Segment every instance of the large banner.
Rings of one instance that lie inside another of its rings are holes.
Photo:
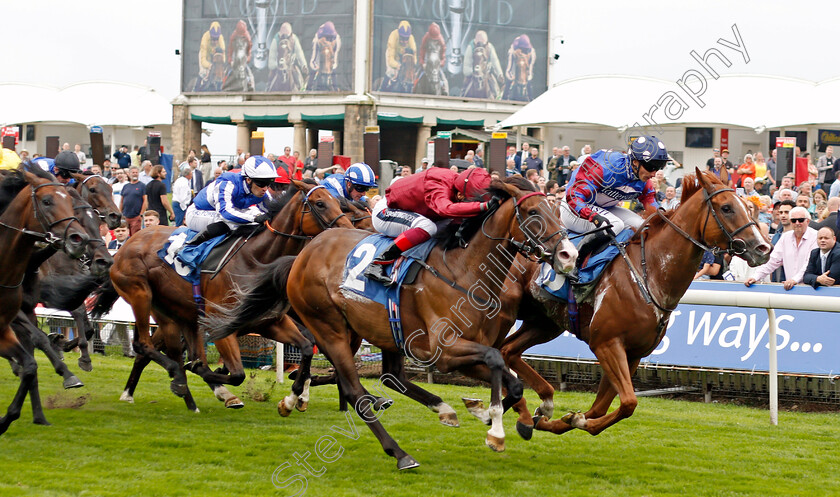
[[[354,0],[184,0],[184,34],[182,60],[183,92],[279,92],[286,93],[351,91],[353,76]]]
[[[374,0],[374,33],[372,71],[372,91],[454,96],[495,100],[530,101],[547,89],[548,1],[541,0]]]
[[[663,365],[730,369],[752,371],[769,371],[769,325],[767,312],[763,309],[732,307],[680,305],[671,315],[666,334],[659,346],[642,362]],[[840,335],[837,331],[838,313],[783,310],[776,309],[778,368],[779,372],[824,375],[837,375],[840,370]],[[820,287],[817,291],[808,286],[799,285],[787,292],[779,285],[755,285],[749,289],[738,283],[708,283],[694,282],[690,288],[697,290],[755,291],[789,294],[828,296],[840,299],[840,287]],[[575,359],[596,359],[586,344],[567,332],[554,340],[528,350],[527,354],[554,356]]]

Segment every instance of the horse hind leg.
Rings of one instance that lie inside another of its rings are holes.
[[[87,336],[93,336],[93,328],[88,318],[84,305],[70,312],[76,324],[77,336],[77,344],[81,354],[78,360],[78,364],[81,369],[86,372],[92,371],[92,362],[89,354]]]
[[[23,403],[37,375],[37,364],[33,356],[27,352],[16,338],[11,328],[7,325],[0,333],[0,356],[8,359],[13,358],[21,365],[20,380],[19,387],[12,401],[7,410],[6,415],[0,418],[0,435],[6,432],[13,421],[19,419]]]
[[[404,357],[400,354],[383,351],[382,355],[383,363],[383,375],[381,379],[381,383],[393,389],[425,406],[438,415],[440,422],[447,426],[460,427],[456,411],[438,396],[429,392],[410,381],[406,378]]]

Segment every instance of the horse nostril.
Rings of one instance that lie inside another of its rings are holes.
[[[88,237],[84,235],[76,233],[68,235],[68,241],[71,245],[78,246],[85,244],[88,240]]]
[[[770,246],[766,243],[762,243],[757,247],[757,251],[763,255],[768,253],[772,250]]]

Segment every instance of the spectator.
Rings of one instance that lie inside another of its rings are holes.
[[[666,210],[671,210],[676,209],[679,205],[681,200],[676,197],[676,191],[675,187],[671,186],[667,186],[665,190],[664,197],[663,201],[661,203],[661,207]]]
[[[208,183],[206,184],[208,185],[212,184],[224,171],[219,167],[215,167],[213,173],[213,179]]]
[[[582,147],[580,156],[577,159],[578,163],[582,163],[584,159],[590,155],[591,155],[592,148],[591,145],[587,144]]]
[[[724,166],[729,174],[730,179],[735,172],[733,163],[728,159],[729,155],[728,149],[721,149],[721,157],[723,166]]]
[[[795,205],[805,208],[809,215],[809,218],[813,218],[811,210],[811,200],[809,196],[805,194],[799,194],[796,198]]]
[[[761,178],[764,179],[765,184],[769,183],[769,173],[768,166],[761,151],[754,154],[755,174],[756,183],[760,177]]]
[[[313,148],[309,152],[308,156],[304,162],[304,172],[309,171],[314,175],[314,173],[318,168],[317,150]]]
[[[720,151],[718,148],[714,148],[713,151],[713,157],[707,160],[707,169],[711,170],[714,166],[714,163],[716,158],[720,158]]]
[[[785,290],[790,290],[795,285],[802,282],[810,253],[817,245],[817,232],[809,227],[810,219],[806,209],[799,207],[794,207],[790,212],[790,219],[793,228],[785,232],[781,237],[771,253],[770,260],[757,268],[754,277],[749,278],[744,282],[747,287],[768,275],[780,266],[784,268],[786,278],[783,283]]]
[[[425,157],[421,159],[421,163],[420,167],[416,170],[416,173],[422,172],[424,170],[428,169],[429,167],[430,162],[428,158]]]
[[[174,211],[170,205],[167,193],[167,189],[163,181],[166,177],[166,171],[163,166],[157,165],[152,168],[151,173],[152,180],[146,186],[146,203],[149,210],[153,210],[159,214],[159,224],[167,227],[170,221],[174,221],[175,217]]]
[[[224,160],[221,160],[217,162],[217,167],[221,168],[221,169],[223,173],[228,171],[228,162]]]
[[[160,216],[158,212],[154,210],[146,210],[143,214],[143,222],[144,228],[154,227],[155,226],[159,226],[161,222]]]
[[[812,206],[813,210],[812,215],[812,219],[819,221],[824,220],[830,212],[827,209],[827,195],[825,191],[821,189],[817,189],[813,194],[813,199]]]
[[[654,187],[656,191],[656,195],[657,201],[662,201],[665,197],[665,190],[669,184],[666,179],[662,170],[659,170],[655,172],[654,176],[651,180]]]
[[[769,240],[769,225],[760,221],[759,216],[761,202],[759,197],[756,195],[745,198],[747,208],[751,218],[758,224],[759,230],[764,237]]]
[[[407,177],[411,175],[411,170],[409,166],[402,166],[397,171],[398,175],[393,178],[389,186],[392,185],[399,180],[405,177]]]
[[[29,154],[29,153],[27,149],[22,149],[19,155],[21,162],[25,162],[30,159]]]
[[[838,208],[840,208],[840,197],[833,197],[828,199],[826,210],[829,213],[826,218],[818,223],[814,223],[810,226],[818,230],[823,227],[828,227],[835,231],[836,236],[838,232],[838,225],[837,221],[838,213]]]
[[[153,165],[150,160],[144,160],[141,165],[141,170],[137,179],[145,185],[152,181],[151,173]]]
[[[782,188],[775,193],[774,201],[778,200],[779,201],[790,200],[795,202],[796,197],[796,193],[791,189],[786,188]]]
[[[834,286],[840,279],[840,247],[836,242],[836,236],[833,230],[828,227],[822,227],[817,233],[817,248],[813,249],[810,255],[807,267],[804,274],[803,280],[805,284],[808,284],[816,288],[821,285],[826,286]]]
[[[526,179],[531,182],[534,186],[535,187],[537,187],[537,181],[539,177],[539,172],[535,169],[529,169],[527,170],[526,171]]]
[[[773,221],[773,217],[770,211],[772,203],[772,201],[770,197],[766,195],[762,195],[760,198],[759,217],[759,221],[760,221],[770,226]]]
[[[501,178],[498,172],[496,171],[491,171],[490,174],[491,180],[495,179],[497,180],[501,180]]]
[[[515,160],[514,156],[509,156],[506,160],[506,168],[505,172],[507,178],[519,173],[517,172]]]
[[[106,223],[102,222],[99,227],[100,237],[107,247],[113,239],[113,233],[108,227]]]
[[[79,159],[80,164],[83,170],[85,169],[86,161],[86,156],[84,152],[82,152],[80,144],[75,144],[74,148],[74,152],[77,156]]]
[[[464,159],[468,162],[468,167],[471,166],[475,166],[475,158],[474,151],[472,150],[468,150],[465,155]]]
[[[117,161],[120,169],[128,169],[131,165],[131,157],[127,151],[127,147],[123,145],[120,147],[118,151],[113,154],[113,156]]]
[[[781,180],[779,187],[773,197],[773,201],[781,200],[785,199],[778,198],[783,190],[793,190],[793,178],[789,175],[785,175]]]
[[[541,176],[540,175],[537,179],[537,183],[536,183],[538,191],[545,194],[547,191],[546,186],[547,182],[545,177]]]
[[[477,167],[481,168],[485,168],[484,155],[484,147],[483,143],[478,145],[475,151],[475,156],[474,160]]]
[[[200,164],[198,167],[201,171],[203,178],[208,178],[212,175],[214,166],[213,166],[211,157],[211,153],[206,145],[201,145],[201,149]]]
[[[140,156],[140,150],[138,145],[134,145],[132,152],[130,152],[130,164],[139,167],[141,163]]]
[[[182,225],[187,208],[192,201],[191,183],[192,175],[192,170],[187,162],[183,162],[179,167],[180,175],[173,185],[172,190],[172,208],[175,214],[174,225],[177,227]]]
[[[768,178],[773,185],[776,185],[775,177],[777,176],[777,162],[776,164],[777,154],[776,149],[771,150],[771,157],[766,161],[767,165]]]
[[[744,163],[739,166],[736,171],[736,175],[735,180],[743,187],[743,180],[748,177],[753,180],[753,185],[756,175],[756,170],[752,154],[746,154],[744,157]]]
[[[519,157],[519,164],[520,170],[528,170],[525,166],[525,160],[530,156],[530,152],[531,146],[526,142],[521,143],[521,150],[515,154]]]
[[[575,157],[570,155],[570,148],[567,146],[563,146],[560,150],[561,154],[558,160],[556,170],[556,179],[559,185],[566,185],[570,173],[573,169],[572,162],[576,161]]]
[[[304,165],[304,164],[300,159],[300,152],[298,151],[294,151],[293,156],[295,160],[295,167],[296,175],[298,176],[302,176]],[[302,178],[297,178],[300,179]]]
[[[725,185],[729,185],[729,174],[727,170],[723,165],[723,160],[719,157],[715,157],[713,160],[712,166],[709,170],[715,174]]]
[[[544,161],[545,165],[550,177],[550,179],[556,181],[558,172],[557,168],[560,157],[561,147],[552,147],[552,155]]]
[[[757,192],[761,195],[765,195],[768,193],[767,182],[766,178],[762,177],[757,177],[754,183],[754,187]]]
[[[114,174],[114,181],[111,185],[112,189],[112,194],[114,201],[115,205],[119,206],[121,201],[121,193],[123,188],[128,182],[128,175],[126,170],[118,169]]]
[[[723,260],[721,255],[708,251],[703,254],[700,265],[693,279],[696,280],[722,279]]]
[[[206,186],[205,181],[200,169],[198,169],[198,163],[195,157],[189,158],[186,161],[192,171],[192,177],[190,181],[192,199]]]
[[[94,164],[90,167],[90,172],[94,175],[102,176],[102,169],[100,165]]]
[[[145,211],[147,206],[145,192],[145,185],[139,181],[139,169],[133,166],[129,168],[129,183],[124,185],[121,190],[121,198],[120,209],[127,222],[130,235],[133,235],[141,229],[141,213]]]
[[[291,148],[287,146],[284,149],[284,155],[280,156],[277,160],[281,162],[285,170],[289,174],[290,178],[294,176],[295,168],[297,161],[295,157],[291,155]]]
[[[102,166],[108,171],[108,182],[112,185],[117,182],[117,172],[121,170],[118,164],[113,164],[107,159],[103,162],[107,163]]]
[[[816,165],[819,176],[818,181],[824,186],[832,182],[835,177],[834,161],[836,160],[833,156],[833,146],[827,146],[825,155],[819,157]]]
[[[543,172],[543,163],[542,159],[538,157],[538,149],[535,147],[530,147],[530,155],[525,158],[525,170],[536,170],[540,176]]]
[[[803,181],[797,189],[797,193],[807,195],[811,200],[813,196],[813,189],[812,184],[808,181]]]
[[[513,160],[515,165],[514,169],[514,173],[521,173],[521,166],[520,157],[516,150],[514,146],[508,146],[508,153],[506,157],[506,165],[508,160]],[[509,176],[513,174],[508,174]]]
[[[791,200],[786,200],[778,202],[778,213],[779,221],[775,231],[775,233],[770,242],[775,246],[783,233],[791,229],[790,216],[790,211],[797,205]]]
[[[120,248],[125,242],[129,237],[129,229],[125,219],[124,218],[121,222],[120,226],[114,229],[114,239],[110,241],[107,247],[109,249],[115,250]]]
[[[755,196],[759,195],[759,193],[755,188],[754,180],[749,176],[743,176],[741,182],[742,180],[742,189],[743,191],[742,196],[746,197]]]
[[[835,172],[835,180],[830,186],[829,194],[829,198],[836,197],[840,196],[840,171]],[[840,163],[840,160],[835,162]]]

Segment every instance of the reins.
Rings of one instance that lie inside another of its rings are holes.
[[[302,200],[304,206],[301,212],[299,231],[303,234],[303,218],[306,213],[310,214],[315,218],[322,230],[330,229],[337,223],[339,219],[347,215],[342,213],[332,220],[328,222],[317,210],[313,208],[309,200],[310,195],[315,191],[319,189],[326,189],[322,184],[314,187],[304,194]],[[303,235],[299,235],[291,233],[284,233],[272,227],[267,219],[264,224],[267,230],[276,235],[298,240],[312,240],[315,236]]]

